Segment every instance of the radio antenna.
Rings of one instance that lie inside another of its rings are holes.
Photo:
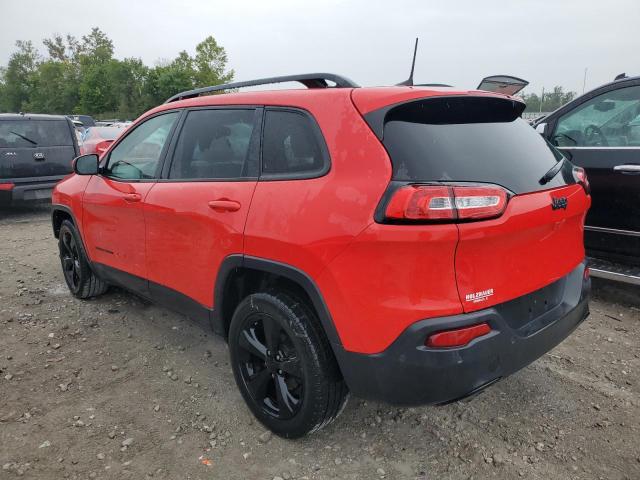
[[[415,43],[413,57],[412,61],[410,74],[408,79],[403,82],[396,84],[399,86],[413,86],[414,84],[413,78],[417,51],[418,43],[418,39],[416,36]]]

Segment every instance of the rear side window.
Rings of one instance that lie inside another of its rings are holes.
[[[540,180],[563,156],[549,144],[524,121],[519,117],[523,106],[518,102],[498,98],[468,97],[461,96],[420,100],[395,107],[386,114],[384,127],[383,142],[392,160],[394,180],[412,182],[475,182],[501,185],[515,193],[522,193],[552,188],[575,182],[570,174],[565,174],[566,169],[545,185],[540,185]]]
[[[174,153],[174,157],[169,174],[170,179],[228,179],[252,176],[257,177],[257,161],[250,162],[250,147],[254,126],[255,109],[212,109],[190,111],[183,125]]]
[[[269,176],[276,175],[288,178],[307,178],[321,175],[327,171],[329,167],[325,144],[321,141],[321,135],[319,129],[315,123],[308,115],[301,112],[282,110],[267,110],[265,114],[265,123],[263,136],[262,167],[263,174]]]
[[[0,148],[48,147],[51,146],[73,146],[73,141],[70,129],[66,120],[0,120]]]

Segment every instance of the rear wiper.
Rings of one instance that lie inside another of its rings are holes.
[[[16,132],[12,131],[10,131],[10,133],[15,135],[33,144],[33,145],[37,145],[37,142],[36,142],[31,139]]]
[[[567,158],[563,157],[548,171],[547,171],[539,181],[540,185],[544,185],[551,181],[558,173],[562,168]]]

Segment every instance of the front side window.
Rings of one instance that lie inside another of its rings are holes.
[[[263,139],[262,170],[264,174],[280,174],[298,176],[307,176],[323,173],[329,165],[316,133],[316,127],[308,116],[302,113],[282,110],[270,110],[266,112]]]
[[[125,180],[132,180],[151,179],[155,177],[157,167],[164,147],[173,126],[180,112],[172,112],[157,116],[145,121],[138,126],[117,145],[110,154],[107,166],[104,173],[110,177]]]
[[[552,140],[554,144],[560,147],[607,147],[640,146],[640,86],[633,86],[607,92],[597,96],[559,118]]]
[[[252,163],[250,157],[250,145],[254,127],[255,109],[212,109],[190,111],[181,130],[180,136],[177,142],[169,175],[170,179],[227,179],[257,176],[257,161]]]

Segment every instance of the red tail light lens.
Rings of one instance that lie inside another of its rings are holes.
[[[452,330],[443,331],[430,335],[425,342],[426,346],[433,348],[447,348],[464,346],[471,342],[474,339],[485,335],[491,332],[490,326],[486,323],[482,323],[475,325]]]
[[[455,215],[449,187],[437,186],[430,186],[408,185],[400,188],[396,191],[386,207],[386,218],[397,219],[420,220],[431,220],[454,219]]]
[[[105,140],[107,141],[103,141],[96,144],[96,152],[98,155],[102,155],[109,147],[113,140]]]
[[[590,194],[590,185],[585,170],[581,167],[574,167],[573,170],[574,177],[577,183],[581,184],[587,194]]]
[[[457,219],[466,220],[475,220],[493,218],[501,215],[506,207],[508,199],[508,194],[503,188],[496,186],[442,186],[420,185],[406,185],[397,189],[388,203],[385,212],[385,218],[394,220],[453,221]]]
[[[0,183],[0,191],[12,191],[15,185],[12,183]]]

